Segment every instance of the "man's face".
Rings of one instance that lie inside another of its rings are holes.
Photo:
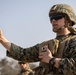
[[[23,69],[27,68],[27,64],[20,64],[20,67]]]
[[[61,28],[65,25],[65,20],[64,15],[60,14],[55,14],[51,16],[50,17],[50,21],[52,25],[53,31],[55,32],[59,32]]]

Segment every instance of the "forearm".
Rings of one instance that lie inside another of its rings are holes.
[[[3,35],[0,39],[1,44],[6,48],[6,50],[10,51],[11,43],[12,42],[9,42]]]
[[[39,60],[38,56],[39,52],[37,48],[37,46],[35,46],[28,48],[23,48],[15,44],[11,43],[11,45],[10,52],[7,51],[7,56],[15,59],[16,60],[28,62],[34,62],[39,61]]]

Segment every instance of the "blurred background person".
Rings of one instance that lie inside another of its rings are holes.
[[[18,75],[33,75],[33,72],[30,68],[29,63],[24,63],[26,62],[19,61],[18,63],[20,66],[21,70]]]

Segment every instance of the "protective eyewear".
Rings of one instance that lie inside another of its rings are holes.
[[[26,64],[23,62],[19,62],[19,64]]]
[[[51,15],[50,17],[50,21],[54,20],[52,19],[57,20],[62,19],[64,16],[65,15],[59,14],[55,15]]]

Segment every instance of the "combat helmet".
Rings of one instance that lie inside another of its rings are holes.
[[[26,64],[27,66],[26,70],[27,69],[30,69],[29,65],[30,64],[24,61],[18,61],[18,64],[22,65],[20,64]]]
[[[58,13],[62,13],[67,15],[72,22],[72,25],[75,25],[76,23],[76,16],[74,11],[72,7],[66,4],[55,4],[57,5],[53,5],[49,12],[49,16],[51,16],[53,14]]]

